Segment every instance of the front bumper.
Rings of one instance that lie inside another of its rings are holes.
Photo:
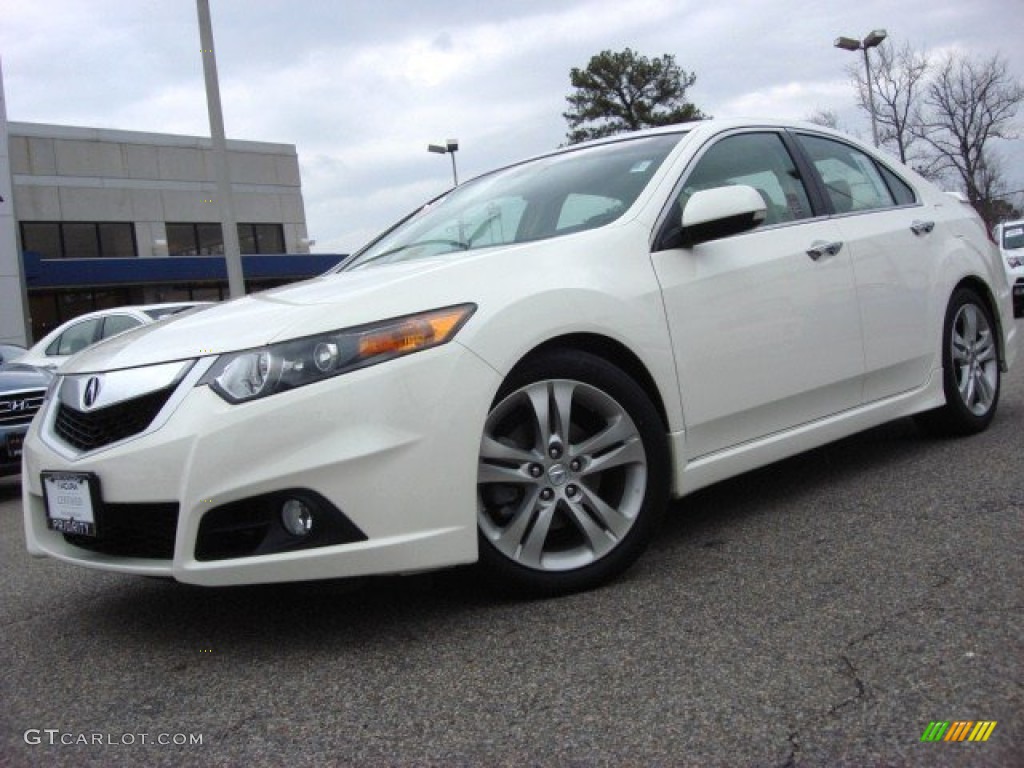
[[[500,382],[496,372],[455,342],[444,346],[249,403],[230,406],[204,385],[190,387],[158,429],[80,456],[51,447],[55,407],[52,401],[33,424],[25,443],[25,474],[22,482],[27,546],[31,553],[107,570],[174,578],[183,582],[210,586],[328,578],[413,571],[475,561],[476,557],[476,477],[480,433],[490,401]],[[217,559],[196,558],[203,517],[246,500],[297,488],[334,505],[364,536],[343,543],[275,553]],[[133,519],[136,528],[167,526],[160,519],[170,517],[169,557],[155,557],[150,549],[96,552],[47,527],[41,475],[44,471],[89,472],[98,479],[102,494],[101,514],[108,504],[122,515],[151,516],[153,526]],[[48,430],[45,443],[39,430]]]

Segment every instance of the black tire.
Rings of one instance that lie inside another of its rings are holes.
[[[508,593],[551,596],[593,588],[620,574],[639,557],[655,531],[668,502],[670,471],[666,427],[646,393],[624,372],[596,355],[570,350],[554,350],[527,361],[512,372],[497,393],[483,430],[478,475],[478,527],[480,564],[491,584]]]
[[[949,436],[961,436],[978,433],[986,429],[995,415],[1000,394],[1001,376],[996,324],[986,302],[972,288],[962,287],[955,291],[948,306],[943,329],[942,346],[943,383],[946,405],[918,416],[916,421],[930,434]]]

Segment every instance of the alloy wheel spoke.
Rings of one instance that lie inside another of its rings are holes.
[[[527,388],[525,392],[529,400],[533,415],[537,441],[535,448],[539,451],[546,453],[549,440],[550,442],[551,432],[550,401],[549,382],[540,382]]]
[[[562,446],[569,446],[572,406],[575,389],[575,383],[566,381],[562,381],[554,384],[552,388],[552,399],[555,410],[556,421],[553,432]]]
[[[985,373],[983,369],[979,369],[976,375],[976,387],[978,391],[978,401],[986,410],[994,400],[995,392],[993,384]]]
[[[522,544],[524,536],[535,513],[539,496],[539,489],[536,489],[525,498],[509,523],[500,533],[494,543],[504,552],[513,553],[517,552]]]
[[[593,459],[584,470],[584,474],[588,475],[606,471],[615,467],[631,464],[643,463],[646,459],[643,445],[640,439],[635,436],[617,447]]]
[[[626,419],[619,415],[612,419],[606,429],[592,436],[583,442],[573,447],[573,455],[588,455],[599,454],[622,443],[635,435],[635,430]]]
[[[555,509],[554,503],[541,503],[533,525],[522,544],[521,550],[519,554],[519,560],[533,567],[541,567],[545,545],[554,515]]]
[[[482,459],[495,461],[518,462],[524,464],[537,460],[535,454],[527,450],[503,443],[485,434],[482,439],[480,453]]]
[[[608,504],[590,489],[584,487],[583,491],[585,500],[589,508],[594,512],[601,522],[617,539],[621,539],[628,531],[633,521],[625,516],[617,509]]]
[[[607,553],[618,541],[610,537],[601,527],[597,525],[580,503],[571,501],[567,505],[575,524],[585,539],[587,548],[592,552],[595,557],[600,557]]]

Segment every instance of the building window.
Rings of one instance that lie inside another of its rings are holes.
[[[224,247],[221,227],[220,223],[167,223],[166,228],[169,256],[223,255]]]
[[[217,223],[167,223],[166,227],[169,256],[223,255],[224,251],[221,225]],[[241,254],[285,254],[283,228],[282,224],[250,223],[238,223],[237,228]]]
[[[238,230],[241,254],[285,254],[283,226],[278,224],[239,223]]]
[[[45,259],[66,258],[131,257],[138,256],[133,224],[128,222],[21,222],[22,247],[26,251],[38,253]]]

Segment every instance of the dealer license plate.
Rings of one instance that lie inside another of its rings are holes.
[[[88,536],[96,536],[96,512],[98,504],[98,480],[94,475],[78,473],[44,472],[42,477],[46,507],[48,528],[64,533]]]

